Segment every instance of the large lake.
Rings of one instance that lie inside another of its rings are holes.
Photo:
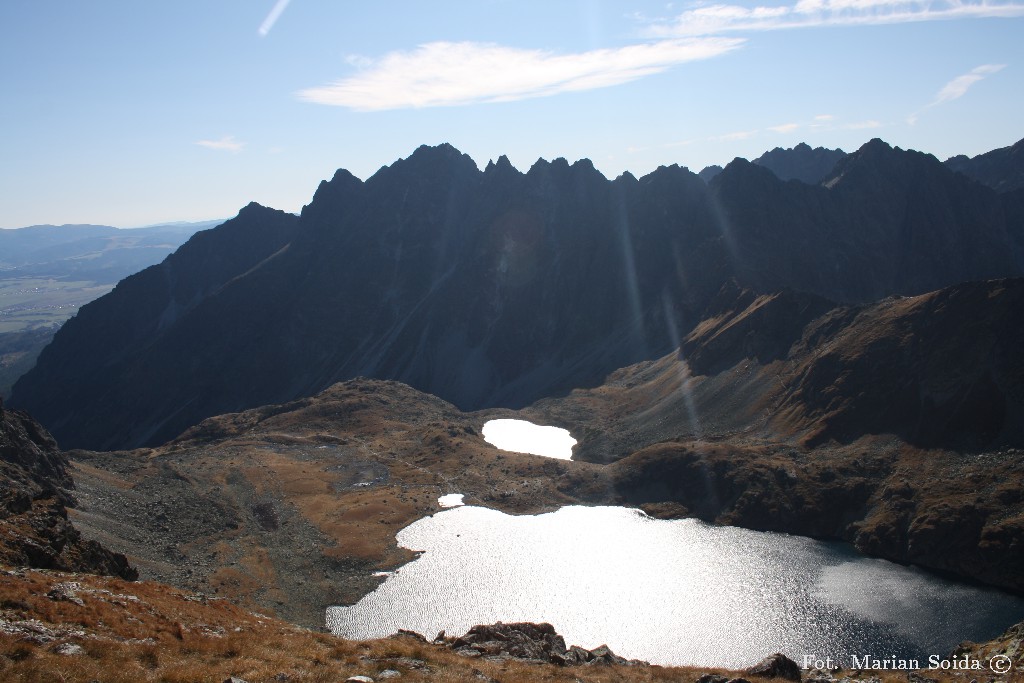
[[[424,554],[403,567],[354,606],[328,608],[327,625],[337,635],[360,639],[386,636],[405,628],[432,637],[440,630],[458,636],[475,624],[518,621],[551,622],[569,643],[591,648],[607,643],[618,655],[664,664],[742,667],[780,650],[801,664],[805,655],[832,658],[847,667],[851,656],[916,657],[926,666],[929,655],[947,655],[960,641],[988,639],[1024,617],[1024,601],[1006,594],[947,581],[915,569],[861,556],[845,545],[729,527],[716,527],[693,520],[656,521],[636,510],[614,507],[567,507],[553,513],[531,516],[512,516],[484,508],[467,506],[450,508],[415,523],[398,533],[399,544]]]

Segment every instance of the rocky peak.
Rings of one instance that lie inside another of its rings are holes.
[[[485,169],[485,174],[494,174],[503,175],[511,173],[519,174],[519,170],[515,169],[506,155],[501,155],[496,162],[492,160],[489,161]]]
[[[710,165],[704,168],[698,173],[699,177],[707,183],[709,183],[712,179],[723,171],[723,166],[717,165]]]
[[[830,188],[853,182],[878,184],[897,183],[901,187],[947,175],[940,162],[932,155],[892,146],[880,139],[876,138],[866,143],[854,153],[847,155],[838,161],[830,174],[824,179],[823,184]]]
[[[1011,146],[998,149],[970,158],[964,155],[955,156],[944,162],[946,167],[956,172],[961,173],[1000,192],[1008,192],[1024,188],[1024,138]]]
[[[421,145],[407,158],[399,160],[388,166],[383,167],[366,182],[369,183],[379,182],[385,179],[404,178],[411,176],[434,176],[453,177],[478,174],[479,170],[474,160],[447,142],[436,146]]]
[[[812,148],[805,143],[800,143],[791,149],[776,148],[765,153],[752,163],[766,167],[782,180],[797,180],[809,184],[817,184],[827,177],[839,160],[846,156],[842,149]]]

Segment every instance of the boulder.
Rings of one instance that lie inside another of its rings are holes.
[[[781,678],[797,682],[801,681],[801,669],[795,662],[779,652],[767,657],[757,664],[745,670],[744,673],[755,676],[770,678]]]

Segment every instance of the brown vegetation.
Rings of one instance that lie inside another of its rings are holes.
[[[663,682],[692,683],[705,673],[718,673],[730,680],[744,673],[710,669],[612,665],[567,667],[510,660],[462,657],[446,647],[403,636],[356,643],[243,610],[226,600],[182,591],[154,582],[132,582],[96,576],[21,569],[0,570],[0,680],[12,683],[146,683],[220,683],[232,675],[252,683],[334,683],[359,674],[379,679],[381,671],[399,671],[401,681],[526,683],[536,681],[559,683]],[[846,672],[836,675],[888,683],[905,683],[909,678],[902,672]],[[926,672],[935,681],[960,681],[956,675]]]

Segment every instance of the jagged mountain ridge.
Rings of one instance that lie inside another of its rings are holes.
[[[766,167],[782,180],[797,180],[809,184],[818,184],[829,176],[838,162],[847,155],[842,149],[812,148],[805,143],[801,143],[790,149],[776,148],[763,154],[752,162],[756,164]]]
[[[995,150],[970,158],[965,155],[954,156],[944,162],[947,167],[970,177],[1000,192],[1006,192],[1024,189],[1024,138],[1013,145]]]
[[[766,152],[751,163],[770,169],[780,180],[796,180],[808,184],[818,184],[828,177],[838,161],[847,155],[842,149],[812,148],[805,143],[800,143],[794,147],[786,149],[778,147]],[[698,175],[707,182],[722,172],[723,168],[718,165],[710,165],[701,170]]]
[[[210,280],[204,261],[218,258],[196,244],[175,254],[175,268],[157,267],[194,295],[186,305],[140,283],[157,277],[146,270],[84,310],[60,332],[34,369],[16,385],[11,400],[34,411],[66,447],[113,448],[162,442],[210,415],[307,396],[339,380],[361,375],[399,380],[467,408],[520,405],[579,386],[594,386],[614,369],[672,351],[728,278],[759,293],[791,288],[842,302],[872,301],[892,294],[916,294],[958,282],[1022,274],[1024,231],[1010,199],[948,170],[930,155],[895,149],[876,139],[842,160],[822,187],[782,181],[765,168],[737,159],[708,184],[685,169],[665,166],[639,180],[627,174],[609,181],[588,162],[540,161],[523,174],[502,158],[481,172],[472,160],[449,145],[422,148],[363,182],[343,170],[322,184],[295,224],[261,248],[265,235],[247,226],[265,211],[249,206],[223,232],[222,249],[258,254],[212,288],[191,283]]]

